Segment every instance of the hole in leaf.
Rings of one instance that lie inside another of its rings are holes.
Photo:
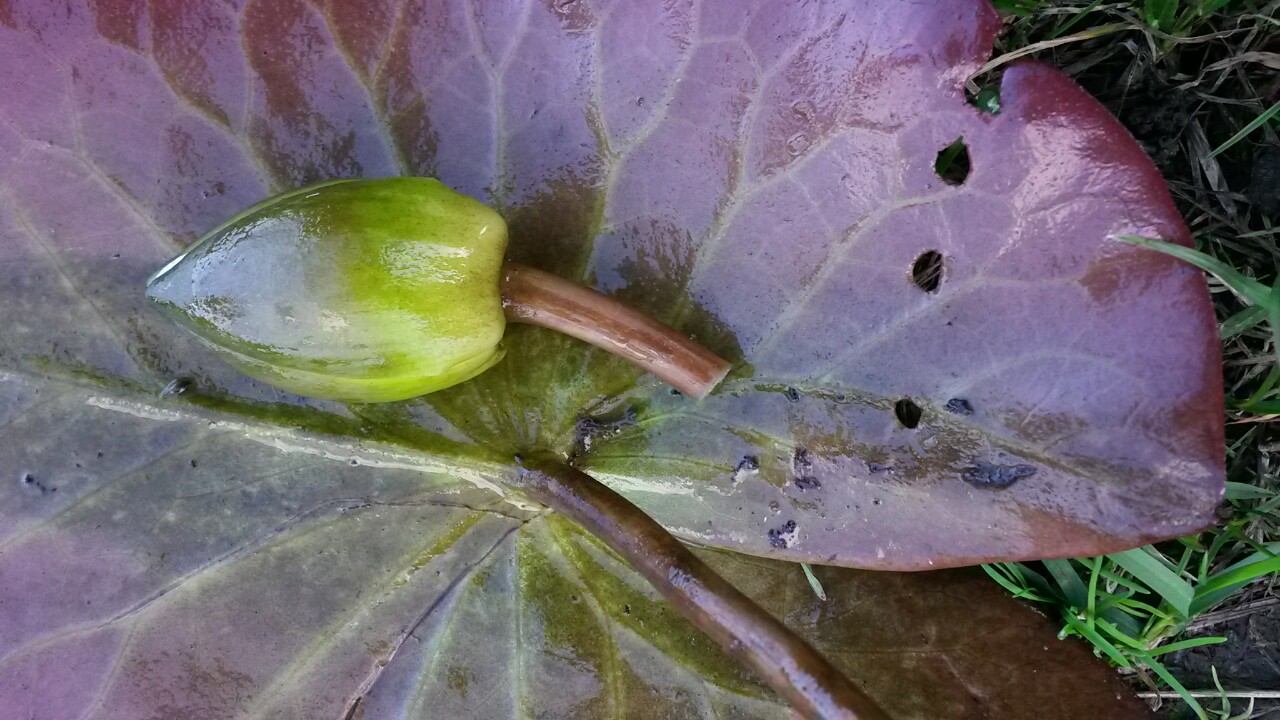
[[[943,267],[943,257],[938,251],[930,250],[921,254],[915,261],[912,267],[912,279],[916,286],[926,292],[933,293],[937,291],[941,283]]]
[[[952,185],[961,185],[968,177],[971,167],[968,149],[962,138],[959,138],[939,152],[935,162],[935,172],[946,183]]]
[[[989,114],[998,114],[1001,108],[1000,102],[999,87],[996,83],[981,86],[976,92],[966,92],[968,102],[982,112]]]
[[[903,398],[896,402],[894,408],[895,415],[899,422],[907,429],[915,429],[919,424],[922,414],[921,408],[911,400],[907,398]]]

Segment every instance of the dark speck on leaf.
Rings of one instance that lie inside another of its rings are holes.
[[[576,458],[589,451],[595,442],[606,439],[635,424],[638,418],[637,411],[631,407],[627,407],[619,414],[607,417],[594,417],[588,416],[580,417],[575,425],[575,439],[572,457]]]
[[[786,387],[785,394],[788,400],[793,403],[798,402],[800,396],[798,391],[793,387]]]
[[[794,484],[801,490],[816,489],[821,487],[821,483],[812,475],[813,465],[812,460],[807,450],[802,447],[797,447],[794,452],[793,463]]]
[[[779,548],[784,548],[788,547],[791,537],[797,527],[794,521],[788,520],[779,527],[768,530],[768,536],[770,544],[774,547]]]
[[[804,476],[812,473],[812,461],[808,452],[804,447],[797,447],[794,452],[793,459],[793,470],[796,476]]]
[[[1010,465],[1001,465],[979,462],[973,466],[964,468],[961,474],[963,479],[967,482],[978,487],[997,489],[1007,488],[1017,481],[1034,475],[1038,470],[1034,467],[1026,464]]]
[[[743,457],[735,468],[735,472],[750,471],[755,471],[759,469],[759,462],[757,457],[749,455]]]
[[[961,398],[951,398],[945,405],[945,409],[950,412],[955,414],[967,416],[972,414],[974,410],[971,403],[967,399]]]
[[[29,473],[25,473],[22,477],[22,482],[26,485],[32,486],[38,489],[42,495],[52,492],[56,492],[57,488],[47,486],[33,475]]]
[[[868,462],[867,465],[869,472],[874,473],[888,472],[893,470],[892,465],[872,462]]]

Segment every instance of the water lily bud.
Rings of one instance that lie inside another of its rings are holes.
[[[157,307],[200,337],[243,372],[291,392],[346,401],[373,402],[405,399],[453,385],[480,373],[501,359],[505,322],[499,283],[508,233],[503,219],[490,208],[431,179],[406,177],[371,180],[337,180],[294,190],[262,202],[207,234],[148,280],[147,297]]]

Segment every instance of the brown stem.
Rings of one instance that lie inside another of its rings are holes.
[[[731,365],[699,344],[668,327],[598,292],[542,271],[508,262],[503,269],[501,292],[507,321],[543,326],[569,335],[624,358],[669,383],[683,393],[701,400],[728,374]]]
[[[521,478],[527,491],[536,500],[569,517],[621,555],[698,628],[711,637],[732,656],[756,670],[767,683],[805,717],[857,720],[889,720],[886,714],[808,644],[712,570],[654,520],[617,493],[581,471],[556,462],[532,462],[523,469]]]

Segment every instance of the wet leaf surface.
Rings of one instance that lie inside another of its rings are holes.
[[[666,604],[640,576],[565,519],[503,500],[422,454],[379,443],[317,437],[276,423],[192,408],[180,410],[79,384],[5,375],[0,381],[0,418],[9,432],[47,441],[0,447],[3,466],[29,468],[31,481],[0,484],[0,704],[9,716],[28,718],[342,718],[354,703],[363,718],[648,717],[792,717],[785,705]],[[1054,625],[973,571],[898,574],[816,567],[829,599],[819,602],[796,564],[707,550],[706,560],[812,642],[900,718],[1144,717],[1144,707],[1080,643],[1056,640]]]
[[[708,649],[631,627],[603,604],[622,585],[649,592],[620,568],[586,565],[580,538],[498,492],[518,451],[558,452],[620,490],[685,539],[759,555],[860,567],[924,569],[986,560],[1102,553],[1185,533],[1207,523],[1221,490],[1221,397],[1215,327],[1201,275],[1163,256],[1106,240],[1117,233],[1188,240],[1157,174],[1121,126],[1059,73],[1033,64],[1006,72],[999,116],[966,105],[960,83],[988,54],[997,20],[985,3],[834,3],[797,10],[786,3],[607,3],[67,2],[0,0],[0,359],[6,484],[0,510],[0,688],[7,699],[50,717],[168,714],[339,716],[357,695],[390,718],[450,700],[507,714],[547,701],[551,716],[674,703],[696,715],[780,713],[770,696]],[[512,259],[590,283],[691,333],[738,365],[720,392],[696,404],[575,341],[523,326],[507,333],[508,359],[472,382],[423,399],[385,406],[348,406],[297,398],[243,378],[142,304],[144,278],[200,233],[273,192],[325,178],[425,174],[494,205],[510,221]],[[594,611],[543,624],[537,602],[573,590]],[[971,166],[963,178],[937,175],[938,154],[962,137]],[[932,250],[942,273],[923,284],[913,271]],[[592,616],[614,645],[583,643]]]

